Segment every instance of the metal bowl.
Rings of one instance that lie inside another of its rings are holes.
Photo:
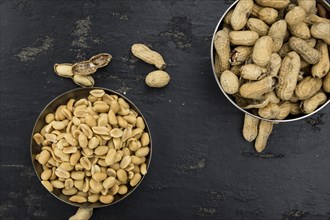
[[[217,31],[221,29],[223,24],[222,22],[224,18],[231,9],[235,7],[239,0],[236,0],[227,10],[221,18],[215,28],[211,44],[211,62],[214,75],[216,81],[220,89],[224,95],[233,105],[244,113],[259,119],[277,123],[282,122],[290,122],[300,120],[308,117],[311,116],[319,111],[325,107],[330,103],[330,99],[329,94],[327,94],[328,100],[324,104],[319,107],[313,112],[309,114],[303,114],[295,116],[289,115],[288,118],[282,120],[278,120],[266,119],[252,113],[238,106],[233,97],[225,92],[222,87],[219,78],[216,73],[214,61],[215,57],[214,41]],[[330,7],[329,3],[325,0],[317,0],[318,3],[325,7],[327,11],[329,16],[330,11]]]
[[[148,125],[144,117],[141,112],[129,99],[122,95],[112,90],[104,88],[95,87],[91,88],[82,88],[71,90],[60,95],[51,101],[43,110],[40,114],[34,126],[31,137],[30,148],[31,158],[34,169],[41,183],[42,165],[38,163],[35,159],[36,155],[41,152],[41,146],[37,145],[33,139],[33,135],[41,130],[45,125],[45,116],[49,113],[54,113],[59,105],[66,104],[71,98],[78,99],[83,98],[87,98],[90,90],[96,89],[100,89],[104,90],[108,94],[113,94],[124,99],[129,104],[131,108],[135,111],[142,117],[144,121],[146,126],[145,131],[149,133],[150,138],[150,142],[149,146],[150,148],[150,152],[146,159],[147,171],[149,168],[152,155],[152,140],[150,130]],[[70,205],[78,207],[91,208],[99,208],[114,204],[121,201],[127,197],[137,188],[144,178],[145,175],[143,175],[140,181],[134,188],[127,184],[128,192],[124,195],[120,195],[118,194],[114,196],[114,201],[109,204],[104,204],[100,202],[92,203],[87,202],[80,204],[69,201],[69,196],[62,194],[61,190],[54,188],[54,192],[49,192],[58,199]]]

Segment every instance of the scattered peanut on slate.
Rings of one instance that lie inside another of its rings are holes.
[[[76,84],[81,86],[84,87],[91,87],[95,85],[94,80],[92,76],[97,70],[99,68],[101,68],[107,65],[111,61],[112,57],[110,54],[106,53],[101,53],[92,57],[87,61],[83,61],[73,64],[67,63],[55,64],[54,66],[54,70],[57,75],[62,77],[71,78]]]
[[[106,204],[112,203],[116,195],[125,195],[129,189],[136,186],[147,171],[147,160],[150,150],[150,138],[143,118],[137,114],[123,98],[107,94],[104,90],[93,89],[88,97],[77,100],[71,99],[64,105],[60,105],[54,113],[49,113],[45,118],[46,125],[37,133],[33,137],[35,142],[41,146],[41,152],[34,158],[42,165],[43,171],[41,175],[42,183],[48,191],[58,189],[65,195],[69,197],[69,202],[82,203],[88,202],[93,203],[99,201]],[[79,210],[76,215],[91,215],[91,210]]]
[[[330,67],[329,56],[330,34],[330,21],[327,17],[327,10],[315,0],[240,0],[235,7],[227,13],[223,20],[221,28],[214,36],[214,48],[215,53],[214,62],[215,72],[224,91],[233,97],[239,106],[263,118],[282,120],[291,115],[309,114],[313,112],[329,99],[330,87]],[[250,142],[256,139],[255,148],[259,153],[265,149],[267,141],[273,127],[272,122],[258,120],[246,114],[244,120],[243,135],[246,140]]]
[[[131,48],[132,54],[136,57],[140,59],[149,64],[151,64],[155,66],[159,70],[151,72],[146,76],[145,80],[146,84],[150,87],[157,88],[161,88],[165,86],[169,83],[170,79],[170,75],[166,72],[164,70],[167,66],[162,56],[157,52],[152,50],[145,45],[143,44],[133,44]]]

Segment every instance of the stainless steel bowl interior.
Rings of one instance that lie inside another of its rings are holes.
[[[286,119],[282,120],[275,120],[265,119],[259,116],[254,114],[251,112],[244,109],[237,105],[233,97],[225,92],[222,87],[218,76],[217,75],[215,71],[214,59],[215,57],[214,40],[216,32],[222,28],[222,21],[226,15],[230,10],[236,6],[236,4],[241,0],[236,0],[226,11],[219,21],[214,31],[213,36],[211,43],[211,61],[213,73],[216,81],[220,89],[227,99],[237,108],[246,114],[255,117],[259,119],[273,122],[277,123],[282,122],[290,122],[300,120],[308,117],[311,116],[319,111],[325,107],[330,103],[330,94],[327,94],[328,98],[328,101],[319,107],[313,112],[307,115],[303,114],[296,116],[288,115],[290,116]],[[325,0],[317,0],[317,2],[321,4],[327,9],[328,13],[328,17],[329,17],[330,11],[330,7],[329,3]]]
[[[102,89],[108,94],[113,94],[123,98],[129,103],[130,107],[138,113],[142,117],[144,121],[146,126],[146,130],[150,136],[150,152],[148,156],[146,161],[147,165],[147,170],[149,170],[152,154],[152,140],[150,130],[148,125],[144,117],[141,112],[129,99],[122,95],[116,92],[109,89],[97,87],[91,88],[81,88],[72,90],[62,94],[57,97],[50,102],[43,110],[40,114],[34,126],[31,137],[30,148],[31,158],[34,169],[40,181],[41,181],[42,166],[35,160],[35,155],[41,152],[41,146],[37,145],[33,139],[33,135],[41,130],[46,124],[44,120],[46,115],[49,113],[54,113],[58,106],[65,104],[72,98],[77,99],[83,98],[87,98],[90,90],[97,89]],[[141,179],[137,186],[131,187],[128,183],[128,190],[127,194],[123,195],[116,195],[113,202],[110,204],[104,204],[100,202],[92,203],[87,202],[82,204],[74,203],[69,201],[69,196],[65,196],[59,189],[54,189],[54,191],[50,193],[57,198],[62,201],[70,205],[78,207],[93,208],[98,208],[103,207],[117,203],[129,196],[133,191],[137,188],[144,178],[143,174]]]

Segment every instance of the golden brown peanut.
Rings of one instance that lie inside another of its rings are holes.
[[[92,174],[92,178],[99,182],[100,182],[106,179],[107,178],[107,174],[102,172],[96,172],[93,176]]]
[[[55,117],[54,114],[50,113],[48,114],[47,114],[45,118],[45,122],[48,124],[52,122],[52,120],[53,122]]]
[[[256,99],[258,99],[263,95],[273,90],[275,86],[276,82],[275,78],[270,76],[268,76],[258,81],[252,82],[248,82],[242,85],[239,90],[240,95],[245,98]]]
[[[229,34],[229,39],[231,44],[233,45],[250,46],[254,45],[259,38],[259,34],[257,32],[253,31],[231,31]]]
[[[233,29],[236,31],[240,30],[246,25],[248,17],[249,17],[252,12],[253,4],[253,0],[246,0],[242,1],[239,1],[236,6],[231,17],[230,23]]]
[[[108,189],[114,186],[115,182],[116,182],[116,178],[112,176],[111,176],[107,178],[102,182],[104,183],[102,183],[104,188],[107,189]]]
[[[69,189],[64,188],[63,187],[62,192],[64,195],[71,196],[76,194],[78,190],[74,187],[73,187]]]
[[[53,190],[53,185],[48,181],[43,181],[45,180],[41,181],[42,185],[49,191],[52,192]]]
[[[315,64],[319,62],[320,60],[320,53],[309,45],[308,46],[307,42],[299,38],[295,37],[291,37],[289,41],[289,43],[290,47],[300,55],[306,61],[311,64]]]
[[[93,77],[89,75],[86,76],[82,75],[74,75],[73,77],[73,81],[78,85],[82,86],[83,87],[90,87],[94,86],[94,82],[95,84]]]
[[[313,13],[316,9],[316,1],[314,0],[298,0],[298,6],[304,9],[307,15],[308,14]]]
[[[137,117],[136,127],[142,129],[140,130],[144,130],[145,129],[145,125],[144,121],[142,117]]]
[[[229,94],[233,94],[237,92],[238,92],[239,86],[238,78],[235,74],[228,70],[226,70],[221,74],[220,78],[220,82],[222,87],[225,92]]]
[[[60,168],[57,168],[55,172],[55,174],[57,177],[65,179],[70,178],[70,174],[69,172],[64,170]]]
[[[257,80],[263,77],[263,74],[266,73],[267,69],[254,64],[245,64],[240,70],[241,73],[240,76],[245,79],[250,80]]]
[[[277,20],[278,16],[278,11],[273,8],[269,8],[267,7],[265,8],[261,8],[259,12],[258,11],[258,15],[259,19],[270,25],[271,25]]]
[[[48,169],[49,170],[44,170],[41,174],[41,179],[45,181],[50,179],[50,178],[52,174],[52,170]]]
[[[83,180],[85,176],[85,173],[82,171],[73,171],[75,172],[71,172],[71,178],[75,180]]]
[[[121,169],[120,168],[117,172],[117,179],[123,183],[126,183],[127,179],[127,174],[125,170]]]
[[[122,169],[126,169],[127,167],[131,162],[131,157],[129,155],[125,155],[127,156],[124,156],[120,163],[120,168]]]
[[[273,127],[273,123],[271,122],[266,121],[262,120],[259,125],[259,129],[255,144],[255,148],[258,153],[262,152],[265,148],[269,137],[272,131]]]
[[[131,156],[132,162],[134,165],[139,165],[145,162],[146,158],[144,156],[143,158],[133,155]]]
[[[99,147],[95,148],[94,153],[96,155],[101,156],[107,154],[108,150],[109,150],[108,146],[97,146]]]
[[[137,173],[133,175],[135,176],[130,180],[130,185],[133,187],[137,185],[141,179],[142,178],[141,174]]]
[[[311,97],[315,94],[321,89],[322,85],[322,80],[318,78],[314,78],[314,77],[309,76],[307,77],[306,77],[301,81],[299,83],[296,87],[295,90],[295,94],[299,100],[305,100]]]
[[[123,195],[127,193],[128,191],[128,189],[126,185],[120,185],[118,190],[118,194]]]
[[[280,69],[279,76],[279,84],[276,92],[278,97],[283,100],[289,100],[292,96],[294,93],[295,88],[297,84],[298,77],[300,69],[300,59],[299,55],[295,52],[290,52],[283,60],[282,65]]]
[[[312,68],[311,72],[314,77],[322,78],[323,77],[329,72],[330,68],[329,53],[328,49],[328,45],[322,41],[319,41],[316,46],[316,48],[319,52],[321,57],[319,62],[312,66]],[[328,36],[329,38],[330,36],[330,35]]]
[[[268,34],[269,28],[267,24],[261,20],[259,19],[254,18],[250,18],[247,23],[247,27],[251,30],[256,32],[260,35],[258,36],[266,36]]]
[[[100,193],[103,188],[103,186],[101,182],[97,181],[96,180],[92,178],[91,180],[90,178],[90,188],[96,193]]]
[[[91,217],[93,213],[93,208],[79,208],[76,213],[76,214],[70,217],[69,220],[89,220]],[[97,201],[96,199],[95,203]],[[89,202],[89,199],[88,200]]]
[[[261,6],[265,7],[269,7],[277,9],[281,9],[285,8],[289,5],[290,1],[291,0],[274,0],[276,1],[272,0],[255,0],[256,3]]]
[[[146,84],[150,87],[156,88],[160,88],[165,86],[169,83],[170,79],[170,77],[168,73],[164,71],[158,70],[156,71],[151,72],[146,76],[145,80]]]
[[[276,22],[270,27],[268,34],[273,40],[273,45],[272,50],[275,54],[276,53],[280,51],[283,44],[284,39],[286,31],[287,31],[287,22],[284,20],[280,20]]]
[[[58,63],[54,64],[54,71],[57,75],[62,77],[71,78],[73,76],[72,69],[72,64],[68,63],[56,64]]]
[[[260,116],[266,119],[276,119],[280,113],[280,109],[278,105],[273,103],[269,103],[266,107],[262,108],[261,107],[258,111],[259,116]]]
[[[141,142],[142,147],[149,145],[150,141],[150,138],[148,133],[146,132],[145,131],[142,135],[140,140]]]
[[[77,195],[73,195],[75,196],[72,196],[68,199],[72,202],[79,203],[81,203],[87,202],[87,199],[85,197]]]
[[[308,99],[303,101],[302,104],[302,110],[305,112],[303,113],[309,114],[315,111],[317,108],[318,107],[326,102],[327,98],[327,97],[323,92],[319,92],[313,96],[312,97]]]
[[[323,90],[328,93],[330,93],[330,72],[326,73],[328,74],[323,78]]]
[[[101,195],[99,198],[100,202],[105,203],[103,204],[108,204],[112,203],[114,199],[113,195],[108,195],[110,194],[106,195]]]
[[[42,151],[41,151],[40,155],[39,153],[38,161],[40,164],[45,165],[50,158],[51,156],[52,155],[48,152],[50,151],[44,150]]]
[[[149,147],[142,147],[136,151],[135,154],[136,156],[140,157],[144,157],[148,155],[150,150]]]
[[[272,37],[268,36],[263,36],[257,40],[254,46],[254,47],[252,55],[253,62],[258,65],[263,67],[267,66],[270,60],[272,54],[273,42]]]
[[[88,202],[94,203],[98,201],[99,199],[99,195],[97,194],[90,194],[92,195],[88,196]]]
[[[233,49],[230,59],[230,64],[233,66],[240,65],[244,63],[249,58],[253,51],[253,47],[241,46],[239,46]]]
[[[44,137],[39,133],[37,133],[33,135],[33,138],[35,142],[39,145],[44,141]]]
[[[54,188],[60,189],[64,188],[64,183],[62,181],[56,180],[52,180],[51,183]]]
[[[243,136],[248,142],[252,142],[257,136],[258,132],[258,129],[259,119],[256,118],[247,114],[245,114],[244,122],[243,127]]]
[[[214,41],[214,45],[216,52],[217,56],[217,60],[219,67],[219,74],[226,70],[228,70],[230,66],[229,62],[230,56],[230,46],[229,35],[229,31],[226,27],[225,29],[221,30],[216,33]]]
[[[72,179],[70,178],[69,178],[65,180],[64,187],[66,189],[71,189],[74,185],[74,183]]]
[[[116,138],[122,137],[123,135],[123,131],[122,130],[118,128],[115,128],[110,131],[110,136]]]
[[[166,64],[162,56],[158,53],[152,50],[145,45],[141,44],[134,44],[133,46],[132,44],[131,50],[133,54],[133,55],[140,59],[149,64],[155,65],[158,69],[162,70],[166,68]]]
[[[323,40],[323,41],[329,45],[330,45],[330,23],[324,23],[326,22],[322,23],[313,24],[310,30],[311,30],[311,34],[314,38]]]

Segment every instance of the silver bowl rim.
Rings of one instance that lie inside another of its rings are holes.
[[[218,86],[226,98],[237,108],[244,113],[256,118],[267,121],[275,123],[291,122],[300,120],[311,116],[318,112],[324,108],[330,103],[330,99],[327,101],[321,106],[311,113],[296,118],[290,119],[276,120],[278,119],[266,119],[261,117],[257,115],[255,115],[237,105],[232,99],[223,89],[220,82],[215,70],[214,59],[214,42],[215,36],[221,25],[224,18],[227,14],[240,0],[236,0],[236,1],[232,3],[222,16],[217,24],[213,33],[213,35],[211,43],[211,52],[210,50],[211,58],[211,62],[213,74],[218,85]],[[318,0],[318,2],[320,2],[328,7],[328,9],[330,8],[330,4],[325,0]]]
[[[125,199],[135,191],[142,182],[147,174],[149,173],[150,165],[152,157],[152,153],[153,149],[152,145],[152,138],[150,128],[144,116],[141,111],[132,101],[122,94],[110,89],[102,87],[85,87],[81,88],[78,88],[67,91],[57,96],[50,101],[42,110],[38,116],[34,124],[32,131],[30,142],[30,155],[33,168],[38,178],[40,183],[46,191],[59,200],[69,205],[81,208],[101,208],[116,204],[116,203],[120,202]],[[38,123],[41,119],[42,114],[46,111],[52,103],[66,96],[66,95],[85,90],[89,91],[94,89],[101,89],[108,93],[116,95],[124,99],[128,102],[130,106],[134,108],[137,112],[143,119],[147,130],[149,134],[150,142],[149,146],[150,150],[147,160],[148,160],[147,165],[147,170],[148,172],[144,175],[142,175],[141,179],[137,185],[133,187],[129,192],[118,199],[109,204],[103,204],[98,202],[99,205],[95,205],[95,203],[86,202],[84,203],[75,203],[68,200],[64,200],[54,193],[47,190],[41,183],[42,179],[37,170],[35,164],[35,160],[33,150],[34,141],[33,136],[35,134],[35,130]]]

